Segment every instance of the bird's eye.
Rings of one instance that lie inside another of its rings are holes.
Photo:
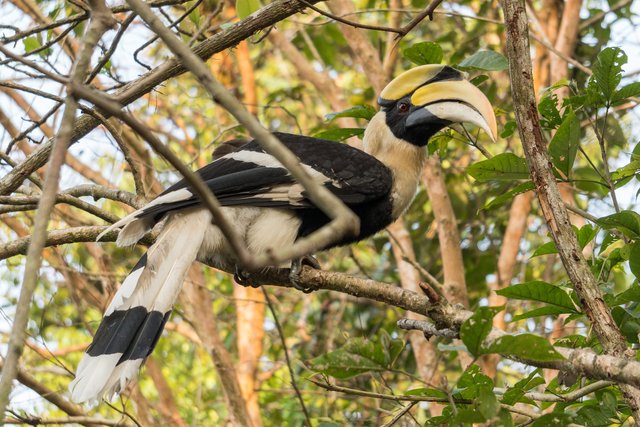
[[[405,102],[400,102],[397,107],[399,112],[403,112],[402,113],[409,111],[409,104]]]

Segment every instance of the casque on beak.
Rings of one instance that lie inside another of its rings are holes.
[[[496,118],[491,105],[484,93],[466,79],[465,74],[449,66],[435,65],[424,65],[410,70],[400,75],[387,86],[380,95],[380,101],[381,105],[389,100],[397,100],[403,98],[409,98],[413,110],[407,118],[405,125],[408,129],[435,122],[450,124],[459,123],[470,123],[484,130],[495,143],[497,136],[497,129]]]

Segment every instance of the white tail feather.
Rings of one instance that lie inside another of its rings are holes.
[[[106,311],[105,317],[117,311],[125,311],[144,307],[148,313],[157,312],[163,315],[170,311],[178,295],[188,269],[196,258],[204,237],[204,232],[210,220],[210,213],[206,210],[199,208],[173,214],[169,217],[155,243],[148,249],[145,266],[143,259],[125,280]],[[80,402],[105,396],[110,397],[122,390],[125,386],[136,374],[144,358],[132,359],[120,362],[124,349],[116,352],[112,349],[104,354],[86,354],[78,367],[76,378],[69,386],[74,401]],[[109,347],[118,335],[120,330],[129,319],[125,317],[120,324],[103,332],[99,329],[93,342],[102,339],[102,347]],[[139,338],[136,336],[128,346],[135,347]],[[148,346],[148,340],[140,339],[140,345]],[[98,337],[102,332],[105,337]]]

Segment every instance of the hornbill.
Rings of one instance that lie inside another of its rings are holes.
[[[466,122],[477,126],[496,139],[496,121],[491,104],[482,92],[466,80],[464,74],[449,66],[423,65],[404,72],[385,87],[378,99],[380,109],[369,122],[363,137],[364,151],[336,142],[298,135],[276,133],[277,138],[295,154],[308,173],[344,202],[360,219],[359,234],[342,238],[332,246],[344,245],[361,240],[383,229],[403,213],[415,195],[422,168],[427,155],[424,147],[432,136],[450,124]],[[222,233],[211,221],[211,215],[184,180],[173,185],[145,206],[110,226],[105,232],[119,228],[118,246],[132,245],[161,220],[162,228],[155,242],[128,275],[106,310],[103,320],[77,369],[76,378],[70,385],[73,401],[80,402],[118,393],[137,372],[158,341],[189,267],[195,259],[228,272],[238,271],[237,260]],[[227,152],[197,172],[219,200],[225,213],[253,253],[260,253],[271,248],[286,247],[329,222],[329,218],[308,199],[304,189],[276,159],[264,151],[258,142],[252,141]],[[299,265],[299,260],[293,260],[292,266]]]

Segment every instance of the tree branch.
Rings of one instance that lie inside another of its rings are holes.
[[[8,403],[13,381],[17,374],[17,365],[23,349],[32,296],[38,281],[38,276],[42,258],[42,250],[46,242],[46,231],[56,198],[60,174],[71,138],[73,123],[78,104],[69,90],[65,103],[65,108],[57,136],[54,141],[50,162],[47,171],[42,195],[38,205],[32,237],[30,243],[26,261],[23,281],[7,350],[4,367],[0,381],[0,414],[4,414]],[[70,81],[82,81],[89,67],[92,53],[101,37],[116,22],[102,0],[90,0],[92,15],[77,61],[73,64]]]
[[[202,60],[169,30],[162,23],[142,0],[128,0],[129,5],[151,28],[165,43],[168,47],[194,75],[209,92],[214,99],[222,105],[242,124],[267,152],[275,157],[305,189],[311,201],[331,219],[329,223],[305,237],[300,239],[290,248],[281,248],[275,253],[272,249],[263,255],[252,254],[245,248],[232,244],[241,264],[251,270],[270,265],[277,265],[282,262],[303,256],[328,246],[332,243],[340,240],[344,236],[357,235],[359,227],[359,219],[341,200],[322,185],[314,180],[305,170],[295,155],[289,150],[273,135],[261,125],[227,89],[216,80]],[[229,231],[220,227],[226,237],[230,236]]]
[[[634,354],[627,347],[625,340],[615,323],[605,302],[601,291],[583,255],[572,227],[552,170],[545,139],[541,130],[533,86],[526,10],[523,0],[506,0],[503,4],[507,39],[507,47],[506,52],[509,59],[514,107],[521,140],[542,211],[553,237],[561,259],[585,312],[592,323],[594,331],[608,354],[632,358]],[[634,414],[636,421],[640,420],[640,392],[630,387],[622,387],[623,393]]]
[[[282,20],[304,9],[305,5],[296,0],[280,0],[269,4],[250,16],[225,30],[215,34],[194,48],[194,53],[203,60],[210,58],[214,54],[234,46],[259,31],[269,27]],[[173,58],[137,79],[130,82],[113,94],[114,100],[120,104],[125,106],[149,93],[158,85],[169,79],[184,73],[187,69],[178,58]],[[16,190],[28,175],[42,166],[47,162],[52,148],[52,141],[46,141],[35,152],[0,179],[0,194],[8,194]],[[71,138],[73,144],[100,124],[99,120],[85,113],[75,121]],[[309,0],[311,4],[320,0]]]

